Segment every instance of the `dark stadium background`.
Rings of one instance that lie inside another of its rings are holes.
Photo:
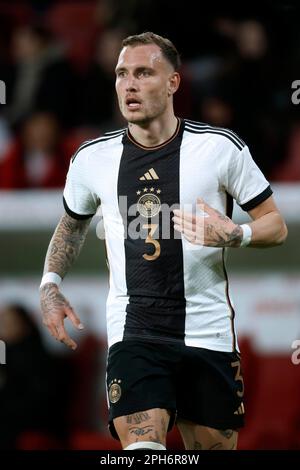
[[[300,78],[300,31],[298,21],[300,10],[293,1],[259,2],[260,7],[227,2],[210,2],[196,11],[194,1],[183,2],[147,0],[96,0],[71,2],[46,1],[0,2],[0,79],[6,83],[6,104],[0,104],[0,338],[6,342],[6,364],[0,364],[0,448],[35,449],[118,449],[120,444],[110,438],[106,425],[105,371],[106,349],[104,310],[108,283],[103,242],[96,236],[97,218],[93,224],[81,255],[66,281],[64,290],[86,325],[85,332],[78,338],[80,348],[73,354],[51,339],[41,325],[38,302],[38,289],[45,253],[53,230],[62,212],[61,193],[70,157],[81,142],[123,125],[115,102],[113,69],[121,39],[129,34],[150,30],[168,37],[175,43],[182,56],[182,87],[176,98],[177,115],[233,129],[247,142],[254,158],[274,187],[276,200],[288,222],[289,236],[285,246],[270,250],[231,250],[229,254],[229,271],[236,307],[246,389],[247,427],[241,432],[239,449],[300,449],[300,353],[292,355],[300,345],[300,274],[299,270],[300,184],[300,105],[292,103],[292,83]],[[169,449],[183,449],[178,433],[175,429],[169,436]],[[244,215],[236,209],[235,221],[246,220]]]

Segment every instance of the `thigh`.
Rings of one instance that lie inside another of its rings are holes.
[[[107,371],[107,391],[109,406],[109,426],[113,437],[128,440],[128,434],[136,439],[148,433],[155,437],[155,431],[161,435],[166,422],[172,427],[176,409],[176,391],[173,377],[174,359],[174,350],[167,347],[152,343],[141,343],[126,341],[112,346],[109,353]],[[152,427],[143,429],[138,421]],[[138,424],[138,428],[129,430],[129,425]],[[170,410],[171,421],[166,410]]]
[[[166,444],[166,436],[170,419],[170,412],[165,409],[155,408],[139,412],[124,416],[118,417],[113,420],[115,429],[121,442],[123,448],[124,448],[133,443],[143,441],[157,442],[165,446]]]
[[[178,418],[198,425],[216,430],[236,430],[243,426],[244,420],[244,413],[243,396],[244,390],[240,367],[239,356],[234,352],[221,352],[198,348],[188,348],[185,358],[185,366],[181,379],[178,384],[177,395],[177,414]]]
[[[216,429],[206,426],[195,424],[186,420],[178,420],[177,424],[185,446],[186,450],[236,450],[237,445],[238,433],[237,431],[230,429],[224,429],[222,430]]]

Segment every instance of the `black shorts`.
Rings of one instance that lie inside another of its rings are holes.
[[[109,350],[107,370],[107,387],[109,403],[109,424],[112,435],[118,438],[113,425],[114,418],[154,408],[162,408],[171,411],[170,430],[176,417],[188,420],[194,423],[218,429],[238,429],[244,425],[244,413],[243,396],[244,388],[240,365],[240,355],[236,352],[223,352],[187,346],[183,344],[146,342],[128,340],[114,344]]]

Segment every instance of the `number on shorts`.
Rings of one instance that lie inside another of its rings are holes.
[[[241,388],[242,389],[237,391],[237,395],[240,397],[243,397],[244,395],[244,383],[243,378],[241,374],[241,368],[240,361],[236,361],[231,363],[231,366],[237,368],[235,378],[236,381],[240,381],[242,386]]]

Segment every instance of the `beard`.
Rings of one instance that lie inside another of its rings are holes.
[[[160,111],[156,110],[156,112],[136,113],[129,113],[123,114],[123,116],[126,120],[129,123],[138,125],[142,127],[145,127],[151,122],[157,118],[162,115],[164,110],[160,110]]]
[[[132,124],[136,124],[141,126],[145,126],[155,119],[163,114],[167,108],[167,104],[161,99],[157,98],[158,105],[153,106],[149,109],[143,109],[140,111],[131,111],[131,112],[127,110],[126,105],[122,110],[122,106],[120,106],[120,110],[122,115],[127,122]]]

